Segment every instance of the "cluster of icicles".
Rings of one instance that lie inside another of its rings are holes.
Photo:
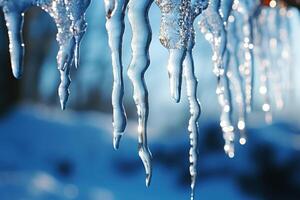
[[[168,65],[167,65],[171,95],[175,102],[180,102],[181,92],[182,76],[186,82],[187,94],[190,106],[190,117],[188,129],[190,133],[190,149],[189,154],[191,182],[191,199],[194,199],[194,193],[197,171],[197,153],[198,121],[201,110],[197,97],[197,80],[194,72],[193,49],[195,42],[194,20],[200,14],[199,28],[211,45],[213,52],[213,71],[217,79],[217,87],[216,92],[221,109],[220,124],[225,142],[224,149],[230,158],[234,156],[234,148],[235,132],[239,133],[239,144],[246,144],[245,130],[246,126],[246,114],[251,111],[252,101],[254,61],[254,54],[258,58],[259,66],[260,85],[259,90],[264,99],[262,109],[266,114],[266,119],[269,123],[272,119],[271,102],[273,92],[276,107],[280,109],[284,106],[283,92],[289,87],[292,72],[290,55],[291,49],[288,37],[289,30],[288,9],[278,1],[273,0],[269,1],[270,7],[263,7],[258,0],[154,0],[161,11],[160,42],[169,52]],[[144,75],[150,63],[149,48],[152,37],[148,16],[148,12],[153,0],[104,0],[106,16],[106,25],[112,57],[113,76],[114,76],[112,96],[113,114],[113,145],[116,150],[126,127],[126,113],[122,102],[124,93],[123,78],[122,49],[122,40],[125,26],[124,19],[127,11],[129,21],[132,31],[132,58],[127,73],[134,87],[134,93],[133,97],[136,104],[138,119],[138,152],[146,170],[146,185],[149,186],[152,173],[151,161],[152,157],[147,144],[147,122],[149,110],[147,86],[144,79]],[[80,42],[86,30],[85,13],[91,0],[0,0],[0,5],[3,9],[8,30],[10,43],[9,47],[13,74],[17,78],[21,77],[23,65],[24,45],[22,39],[22,29],[25,11],[32,6],[39,6],[48,13],[54,20],[58,29],[57,40],[59,47],[57,62],[61,77],[61,81],[58,91],[62,109],[64,109],[69,95],[70,75],[70,66],[79,66],[79,48]],[[232,119],[233,104],[237,106],[238,114],[237,131]],[[287,66],[285,70],[281,68]]]

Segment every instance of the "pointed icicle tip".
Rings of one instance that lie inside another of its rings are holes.
[[[192,181],[191,188],[191,192],[190,199],[193,200],[194,200],[195,194],[195,182]],[[194,181],[195,181],[195,180],[194,179]]]
[[[80,60],[79,56],[80,54],[79,50],[79,46],[77,43],[75,49],[74,64],[76,69],[80,68],[79,67],[80,62],[79,58]]]
[[[181,95],[182,75],[182,66],[184,58],[186,54],[186,50],[184,49],[170,49],[169,51],[168,68],[169,78],[171,95],[172,99],[177,103],[180,102]]]
[[[122,135],[121,133],[114,133],[113,140],[113,146],[115,150],[118,150],[119,148],[120,142]]]
[[[142,147],[142,146],[140,143],[139,150],[139,155],[141,159],[145,169],[146,175],[146,185],[148,188],[151,182],[152,174],[152,165],[151,161],[152,157],[150,150],[149,151],[148,147]]]
[[[149,187],[151,182],[152,175],[149,173],[150,174],[146,174],[146,180],[145,178],[146,187]]]
[[[65,110],[66,106],[66,101],[65,103],[62,99],[60,102],[61,108],[61,110]]]
[[[180,101],[180,95],[179,82],[180,82],[178,77],[174,76],[171,75],[170,79],[171,95],[172,98],[175,103],[179,103]]]
[[[14,66],[12,72],[14,77],[17,79],[21,79],[21,78],[23,74],[22,70],[15,69],[17,68],[15,67]]]
[[[194,190],[192,189],[191,195],[190,199],[193,200],[194,200]]]
[[[11,64],[13,75],[16,79],[20,79],[23,71],[23,62],[24,54],[25,50],[22,36],[22,32],[24,19],[24,14],[20,12],[14,12],[4,11],[4,14],[8,31],[9,41],[9,48],[10,54]]]

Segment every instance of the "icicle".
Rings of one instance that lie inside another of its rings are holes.
[[[232,8],[237,6],[237,1],[230,0],[221,2],[222,12],[223,19],[227,34],[227,49],[225,53],[224,60],[224,64],[228,69],[226,75],[228,77],[229,81],[233,88],[235,95],[235,101],[238,107],[238,118],[237,127],[239,131],[240,135],[239,143],[243,146],[246,142],[246,136],[245,132],[246,124],[246,109],[245,96],[244,92],[242,88],[242,84],[243,82],[241,74],[239,73],[239,69],[240,63],[238,58],[239,46],[239,40],[240,40],[237,29],[237,25],[233,10]],[[232,107],[233,101],[229,95],[229,101],[231,102],[230,106]]]
[[[58,68],[60,72],[61,82],[58,92],[60,98],[61,106],[62,110],[64,110],[69,96],[69,92],[70,78],[69,79],[70,68],[73,63],[73,60],[75,48],[75,40],[71,31],[71,26],[72,22],[69,18],[69,14],[67,10],[67,6],[63,0],[59,0],[55,1],[51,1],[50,3],[43,3],[45,2],[38,3],[38,6],[42,7],[45,11],[49,13],[54,20],[58,30],[57,36],[56,38],[59,45],[59,51],[57,57]]]
[[[247,115],[246,110],[245,94],[242,87],[242,79],[243,79],[239,71],[240,61],[239,63],[238,55],[238,51],[239,41],[236,39],[238,38],[236,29],[236,25],[234,22],[231,27],[232,27],[231,32],[232,37],[230,41],[232,41],[231,45],[233,46],[228,50],[232,50],[231,54],[233,58],[232,59],[233,62],[235,67],[234,66],[232,70],[231,71],[233,74],[231,78],[228,76],[231,80],[232,84],[234,85],[236,96],[236,101],[238,105],[238,114],[239,112],[238,122],[237,126],[240,133],[240,139],[239,141],[241,145],[245,144],[247,139],[246,136],[245,132],[246,126],[246,119]]]
[[[60,99],[61,107],[64,111],[69,95],[69,86],[71,81],[70,76],[70,69],[73,64],[74,60],[74,55],[76,56],[75,61],[75,66],[78,66],[78,55],[80,42],[82,38],[86,28],[86,24],[84,20],[84,14],[88,6],[89,6],[90,0],[86,0],[78,2],[74,0],[59,0],[50,2],[46,1],[37,0],[36,4],[42,8],[49,13],[54,20],[57,27],[58,31],[56,39],[59,45],[59,51],[57,57],[58,68],[60,72],[61,81],[58,92]]]
[[[169,49],[169,56],[167,69],[168,69],[170,84],[171,96],[175,102],[179,102],[181,94],[182,72],[182,66],[184,58],[186,53],[187,37],[187,29],[185,21],[185,13],[188,0],[156,0],[156,4],[157,4],[161,11],[161,17],[160,34],[159,38],[161,43],[165,48]]]
[[[184,61],[184,74],[186,81],[187,93],[190,106],[190,109],[191,117],[190,117],[188,129],[190,133],[190,144],[191,146],[189,152],[190,169],[191,181],[191,200],[193,200],[197,174],[197,170],[198,150],[198,120],[200,116],[201,110],[200,104],[197,99],[197,80],[194,73],[194,66],[192,54],[192,49],[190,49],[187,53],[186,57]]]
[[[120,140],[122,136],[126,126],[126,115],[125,110],[123,105],[124,87],[123,81],[122,50],[122,44],[124,29],[124,19],[125,11],[128,1],[126,0],[104,0],[105,5],[106,17],[107,21],[106,22],[106,28],[108,33],[109,45],[111,50],[112,56],[113,76],[114,76],[112,96],[113,114],[113,129],[114,127],[113,136],[113,145],[115,149],[118,149]]]
[[[72,22],[71,28],[74,36],[75,38],[75,44],[74,63],[76,68],[80,67],[79,66],[80,52],[80,44],[83,37],[85,33],[87,28],[87,24],[85,20],[85,12],[88,7],[90,4],[91,0],[83,0],[79,1],[69,0],[65,0],[66,4],[70,6],[67,6],[67,11],[71,12],[70,13],[70,18]]]
[[[195,189],[197,173],[198,148],[198,133],[199,135],[198,121],[201,111],[201,107],[199,102],[197,98],[197,80],[195,76],[194,69],[194,63],[192,51],[195,44],[195,33],[193,24],[195,19],[203,10],[207,8],[208,4],[208,1],[204,0],[193,1],[193,5],[191,2],[187,2],[187,9],[186,14],[187,13],[186,19],[187,27],[187,36],[188,38],[186,55],[183,64],[184,75],[186,83],[187,90],[187,94],[189,102],[191,117],[190,117],[188,129],[190,133],[190,148],[189,153],[190,169],[189,167],[191,178],[191,200],[195,199],[194,198]]]
[[[229,22],[230,31],[231,31],[228,38],[227,48],[229,52],[230,56],[231,57],[224,62],[228,63],[226,64],[229,68],[226,74],[233,88],[235,95],[235,102],[237,103],[238,111],[238,120],[237,127],[239,131],[240,135],[240,139],[239,140],[240,144],[244,145],[246,142],[246,136],[245,132],[246,124],[246,110],[245,95],[242,88],[242,77],[240,76],[239,69],[238,69],[240,64],[239,61],[237,54],[239,43],[237,39],[238,37],[234,29],[235,25],[235,23],[231,23]]]
[[[282,62],[282,73],[284,73],[285,77],[285,78],[282,82],[283,86],[282,86],[285,91],[286,91],[286,95],[285,96],[291,100],[293,99],[294,91],[293,84],[294,86],[294,65],[291,58],[293,57],[292,54],[290,36],[291,31],[290,26],[290,10],[289,10],[284,6],[280,8],[280,21],[279,34],[280,42],[282,46],[282,50],[280,54],[280,59]]]
[[[267,22],[268,32],[270,37],[269,40],[270,57],[271,67],[272,65],[271,70],[272,86],[274,95],[273,96],[275,103],[277,109],[280,110],[283,108],[284,104],[282,90],[282,75],[281,71],[283,67],[284,66],[279,66],[278,62],[280,58],[280,55],[282,51],[280,42],[279,23],[280,23],[279,16],[279,9],[276,5],[276,7],[270,9],[269,11],[268,24]]]
[[[241,28],[243,35],[244,58],[244,62],[241,66],[239,71],[243,74],[244,78],[245,85],[244,86],[246,102],[246,106],[247,112],[250,112],[252,108],[253,85],[254,69],[254,62],[253,47],[254,49],[253,40],[253,22],[252,20],[259,4],[260,3],[256,0],[248,1],[250,0],[244,0],[240,1],[237,1],[234,6],[237,12],[241,15],[240,18],[243,22]]]
[[[148,16],[148,12],[153,0],[130,0],[128,4],[128,16],[129,22],[131,26],[132,32],[132,40],[131,44],[132,52],[132,57],[130,65],[128,69],[128,75],[133,85],[134,89],[134,93],[133,97],[137,108],[138,120],[138,147],[139,155],[144,165],[146,173],[146,186],[149,186],[151,180],[152,172],[151,157],[152,159],[151,153],[148,147],[147,140],[147,123],[149,111],[148,98],[148,92],[146,84],[144,79],[144,75],[150,63],[149,52],[149,47],[151,40],[151,28],[149,22]]]
[[[10,44],[9,43],[9,48],[11,59],[11,65],[13,74],[15,78],[20,78],[23,72],[23,68],[24,46],[22,36],[22,32],[24,17],[24,12],[31,4],[32,3],[28,2],[6,1],[2,0],[4,1],[0,1],[0,6],[3,7],[4,17],[5,15],[6,24],[8,31],[9,40]]]
[[[19,79],[21,76],[23,72],[23,65],[24,49],[24,45],[22,39],[22,30],[24,17],[24,13],[10,12],[4,11],[6,22],[6,26],[7,24],[9,38],[10,42],[9,49],[11,57],[11,65],[14,77]]]
[[[246,117],[245,106],[245,97],[241,85],[243,84],[238,71],[239,63],[237,56],[238,52],[238,36],[237,38],[235,23],[233,24],[234,20],[234,16],[232,14],[233,9],[232,9],[234,1],[232,0],[227,0],[225,1],[221,1],[221,9],[219,10],[223,20],[226,32],[227,41],[226,42],[226,48],[225,52],[223,56],[224,72],[225,80],[225,88],[231,89],[229,85],[232,85],[233,90],[235,93],[235,100],[238,106],[238,121],[237,126],[240,136],[239,142],[242,146],[246,143],[246,139],[245,128],[246,124],[245,121]],[[227,94],[228,101],[230,108],[233,108],[233,102],[230,90]],[[232,109],[230,109],[230,116],[232,116]],[[232,40],[229,42],[230,38]],[[229,36],[232,35],[232,37]]]
[[[213,51],[213,55],[212,59],[214,64],[214,68],[213,71],[217,77],[217,88],[216,93],[218,97],[219,104],[221,105],[221,110],[220,125],[221,125],[225,142],[224,150],[230,158],[234,157],[234,128],[231,122],[231,111],[230,102],[228,101],[229,93],[228,83],[227,76],[223,75],[226,73],[227,69],[223,67],[222,61],[225,54],[226,48],[226,33],[222,18],[221,17],[219,12],[220,6],[220,0],[211,0],[209,5],[207,9],[203,13],[203,17],[199,24],[201,32],[204,34],[206,39],[211,43]]]
[[[64,70],[59,69],[61,82],[58,89],[58,94],[60,98],[61,108],[63,110],[65,109],[65,105],[68,100],[69,96],[70,93],[69,88],[71,82],[70,73],[70,68],[67,68]]]
[[[90,2],[90,0],[86,0],[78,2],[75,0],[58,0],[54,1],[38,0],[16,1],[10,0],[12,1],[0,1],[0,7],[2,5],[9,33],[10,44],[11,62],[14,76],[19,79],[23,70],[23,65],[24,45],[22,39],[22,30],[24,14],[25,10],[32,6],[36,5],[48,12],[55,22],[58,30],[57,36],[57,40],[59,44],[59,51],[57,57],[58,66],[61,76],[61,83],[58,90],[62,109],[64,109],[69,95],[69,91],[68,88],[70,84],[70,77],[69,79],[70,68],[73,63],[74,52],[78,56],[80,41],[85,31],[86,25],[84,21],[84,13]],[[78,60],[76,57],[76,61],[78,65]]]
[[[256,46],[262,45],[261,46],[261,48],[257,48],[256,51],[260,58],[260,63],[259,67],[260,71],[260,76],[259,93],[262,95],[263,99],[262,111],[265,113],[265,120],[268,124],[272,122],[272,114],[270,98],[269,75],[270,77],[270,62],[269,62],[267,53],[264,48],[268,48],[268,37],[267,32],[264,32],[264,26],[266,23],[267,15],[267,11],[263,9],[261,11],[260,9],[259,19],[258,17],[256,24],[257,22],[256,28],[257,26]]]

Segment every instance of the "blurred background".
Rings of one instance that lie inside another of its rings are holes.
[[[59,82],[59,73],[56,66],[56,55],[58,48],[55,39],[56,27],[49,15],[37,8],[32,8],[25,14],[24,35],[26,50],[24,75],[20,81],[13,78],[10,67],[7,31],[2,11],[0,13],[0,139],[0,200],[63,200],[67,199],[92,200],[134,200],[189,199],[190,187],[189,164],[188,160],[189,140],[187,128],[189,116],[189,108],[184,89],[181,103],[177,104],[173,103],[170,97],[166,65],[168,53],[158,41],[160,16],[158,7],[154,4],[149,12],[153,35],[151,46],[151,64],[146,74],[146,81],[148,85],[150,106],[149,127],[149,145],[153,154],[154,172],[151,187],[146,189],[144,181],[144,169],[137,153],[137,117],[132,95],[132,87],[127,76],[125,76],[125,103],[129,124],[118,151],[114,151],[112,145],[111,105],[112,73],[110,55],[105,27],[103,1],[93,1],[87,12],[88,30],[81,45],[81,64],[79,69],[72,71],[71,95],[66,111],[61,111],[57,94],[57,89]],[[255,91],[254,111],[249,117],[247,130],[248,140],[245,146],[236,145],[236,156],[231,160],[224,154],[222,133],[219,127],[219,107],[215,93],[216,81],[212,69],[210,45],[199,32],[197,27],[197,44],[194,51],[196,74],[199,81],[199,97],[203,110],[199,123],[200,127],[199,150],[199,171],[196,198],[204,200],[221,199],[228,200],[243,199],[300,199],[300,136],[299,115],[300,111],[299,100],[300,89],[299,84],[300,21],[299,12],[296,8],[292,8],[290,40],[292,41],[292,56],[295,67],[294,97],[288,98],[285,108],[280,112],[275,112],[272,126],[264,123],[264,115],[260,110],[262,102]],[[125,69],[130,62],[130,45],[131,32],[126,19],[126,25],[123,56]]]

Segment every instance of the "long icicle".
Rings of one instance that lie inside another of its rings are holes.
[[[222,61],[225,54],[226,46],[226,33],[222,18],[221,17],[219,12],[220,6],[220,0],[211,0],[209,5],[207,9],[203,13],[204,17],[199,23],[200,28],[201,32],[205,35],[205,37],[210,43],[212,47],[213,52],[213,56],[212,58],[214,67],[213,71],[217,78],[217,84],[216,95],[217,93],[219,103],[221,107],[221,111],[220,124],[222,129],[223,135],[225,142],[224,149],[230,158],[234,157],[234,128],[231,121],[231,108],[228,100],[228,96],[229,90],[225,74],[227,69],[224,68]]]
[[[208,4],[208,0],[196,0],[194,1],[189,1],[187,7],[187,12],[186,21],[188,29],[188,34],[187,49],[185,58],[183,62],[183,67],[184,77],[186,82],[187,94],[189,103],[190,111],[191,116],[190,116],[188,128],[189,134],[190,143],[189,158],[190,165],[189,169],[191,178],[191,200],[195,199],[195,190],[197,174],[198,149],[198,137],[199,131],[198,122],[201,112],[201,108],[200,103],[197,98],[197,86],[198,82],[195,75],[194,68],[193,50],[195,43],[195,38],[194,21],[197,16],[202,13],[203,10],[207,8]]]
[[[61,107],[64,111],[70,92],[69,91],[69,86],[71,82],[70,75],[70,69],[73,62],[73,58],[75,49],[75,41],[70,28],[72,23],[70,19],[69,20],[69,15],[66,9],[66,5],[63,0],[59,0],[53,3],[44,5],[41,7],[48,12],[54,20],[56,24],[58,31],[56,38],[58,42],[59,46],[59,51],[57,55],[57,59],[58,67],[60,74],[61,82],[59,86],[58,92],[60,99]]]
[[[28,5],[24,8],[20,9],[13,4],[14,3],[10,4],[9,3],[5,4],[1,2],[0,6],[3,6],[3,10],[6,22],[6,25],[8,30],[9,42],[10,42],[9,47],[10,54],[11,60],[11,66],[14,77],[19,79],[21,76],[23,72],[23,60],[25,48],[24,47],[22,36],[22,31],[24,19],[24,12],[25,8],[30,5]]]
[[[58,68],[60,75],[61,82],[58,89],[58,94],[60,99],[61,109],[64,110],[69,97],[70,92],[69,91],[69,87],[71,82],[70,75],[70,71],[74,61],[74,56],[76,45],[74,34],[72,31],[72,19],[70,19],[70,2],[65,1],[61,0],[47,2],[41,1],[37,1],[36,4],[48,13],[54,20],[57,27],[58,32],[56,38],[59,45],[59,51],[57,55],[57,60]]]
[[[235,3],[235,10],[242,16],[240,16],[243,21],[243,22],[240,28],[241,28],[241,32],[243,33],[244,61],[243,65],[241,65],[240,72],[243,74],[244,78],[244,85],[246,105],[246,109],[248,113],[251,112],[252,108],[253,91],[254,67],[254,54],[253,50],[254,46],[253,41],[253,18],[260,3],[256,0],[251,1],[245,0],[241,0],[243,1],[237,1],[237,3]]]
[[[148,96],[148,92],[144,77],[144,75],[150,63],[149,51],[149,47],[151,40],[152,35],[151,28],[149,23],[148,12],[153,0],[130,0],[128,4],[128,16],[129,22],[131,26],[132,32],[132,39],[131,43],[132,53],[132,57],[130,65],[128,69],[128,75],[133,85],[134,89],[134,93],[133,97],[137,108],[138,120],[138,149],[139,155],[142,161],[145,168],[146,174],[146,184],[147,188],[150,184],[152,175],[151,153],[148,147],[147,140],[147,123],[149,112]]]
[[[91,0],[83,0],[79,1],[69,0],[65,0],[66,4],[69,5],[67,9],[70,13],[70,18],[72,22],[71,28],[75,39],[75,43],[74,62],[76,68],[80,67],[79,66],[80,52],[80,44],[83,37],[85,33],[87,28],[87,24],[85,18],[85,12],[88,7],[90,4]]]
[[[283,66],[279,63],[280,59],[280,55],[282,51],[282,47],[280,39],[280,26],[281,22],[280,21],[279,7],[278,5],[275,7],[270,9],[269,13],[268,22],[267,26],[270,37],[269,39],[269,43],[270,53],[269,53],[271,65],[271,76],[272,82],[273,100],[274,98],[275,105],[278,110],[282,110],[284,106],[283,92],[282,83],[282,70]]]
[[[245,124],[246,117],[245,96],[242,87],[242,79],[238,69],[239,65],[239,61],[237,56],[239,48],[238,35],[236,32],[236,21],[234,15],[233,9],[232,9],[234,1],[232,0],[231,0],[221,2],[222,10],[221,10],[227,34],[227,50],[226,50],[223,62],[227,69],[226,75],[228,80],[234,91],[235,95],[235,101],[237,105],[238,109],[238,121],[237,126],[240,136],[239,142],[243,145],[246,143]],[[231,109],[234,102],[232,98],[229,99]]]
[[[264,25],[266,21],[268,14],[266,9],[262,9],[260,10],[259,11],[259,16],[256,22],[257,23],[256,28],[257,26],[256,45],[257,47],[261,47],[256,49],[258,56],[259,54],[260,64],[259,68],[260,70],[260,76],[259,93],[262,95],[263,99],[262,110],[265,114],[265,120],[268,124],[272,122],[272,110],[270,98],[270,88],[269,86],[270,82],[269,78],[270,72],[270,64],[266,51],[263,49],[268,48],[268,34],[265,30]]]
[[[227,75],[231,82],[233,86],[236,95],[235,98],[238,108],[238,120],[237,127],[239,131],[240,135],[240,139],[239,140],[240,144],[244,145],[245,144],[247,139],[245,131],[246,127],[246,117],[247,117],[245,97],[245,92],[242,87],[243,83],[243,79],[242,75],[239,70],[240,62],[238,58],[239,46],[239,34],[237,34],[237,27],[236,29],[238,19],[236,17],[233,12],[230,19],[233,21],[228,21],[228,27],[230,31],[228,31],[228,49],[230,53],[230,69],[227,73]]]
[[[232,93],[230,89],[230,84],[232,84],[234,88],[236,82],[235,81],[230,69],[230,62],[229,64],[230,56],[230,52],[228,46],[228,36],[227,32],[228,24],[228,19],[232,11],[233,1],[231,0],[221,0],[220,3],[219,14],[222,20],[223,24],[223,25],[221,29],[220,46],[220,50],[219,55],[221,55],[221,61],[223,66],[221,66],[224,70],[223,78],[224,92],[225,101],[227,101],[228,112],[226,117],[230,123],[229,127],[231,125],[233,127],[232,132],[229,132],[228,136],[230,137],[234,137],[234,130],[232,123],[233,119],[232,118],[233,112],[232,107],[233,109]],[[233,152],[228,153],[229,157],[233,157],[234,155],[234,151],[232,150]],[[240,131],[240,136],[244,135],[244,131]],[[222,123],[221,121],[221,125],[222,127]]]
[[[182,67],[183,61],[185,57],[186,52],[187,36],[186,38],[187,29],[186,24],[184,21],[186,7],[188,0],[155,0],[156,4],[157,4],[161,11],[161,17],[160,34],[159,38],[162,45],[169,50],[168,66],[167,66],[169,77],[171,96],[175,102],[179,102],[181,97],[182,73]]]
[[[285,88],[286,100],[288,100],[289,101],[293,99],[294,93],[295,92],[293,86],[294,88],[294,64],[292,61],[293,53],[291,50],[292,47],[290,34],[291,34],[290,20],[291,10],[284,6],[280,8],[280,19],[281,23],[279,34],[280,32],[280,40],[283,46],[282,49],[281,56],[280,56],[283,63],[283,66],[287,66],[283,68],[282,69],[283,73],[285,73],[285,80],[282,81],[284,85],[283,86],[284,90]]]
[[[190,133],[190,148],[189,153],[190,169],[189,167],[191,178],[191,200],[195,199],[194,198],[194,194],[197,174],[197,170],[198,150],[198,136],[199,132],[198,125],[198,120],[200,116],[201,111],[201,107],[200,104],[197,99],[197,80],[194,73],[194,63],[192,55],[192,51],[191,49],[187,51],[187,53],[186,57],[184,61],[184,74],[186,81],[187,92],[190,108],[191,117],[190,117],[188,129]]]
[[[128,0],[104,0],[105,5],[106,17],[106,28],[108,33],[109,45],[111,50],[112,56],[113,76],[114,76],[112,96],[113,116],[113,145],[115,149],[118,149],[120,140],[126,127],[126,121],[127,119],[123,103],[124,89],[123,77],[122,54],[122,45],[124,29],[125,28],[124,21],[125,12]]]

